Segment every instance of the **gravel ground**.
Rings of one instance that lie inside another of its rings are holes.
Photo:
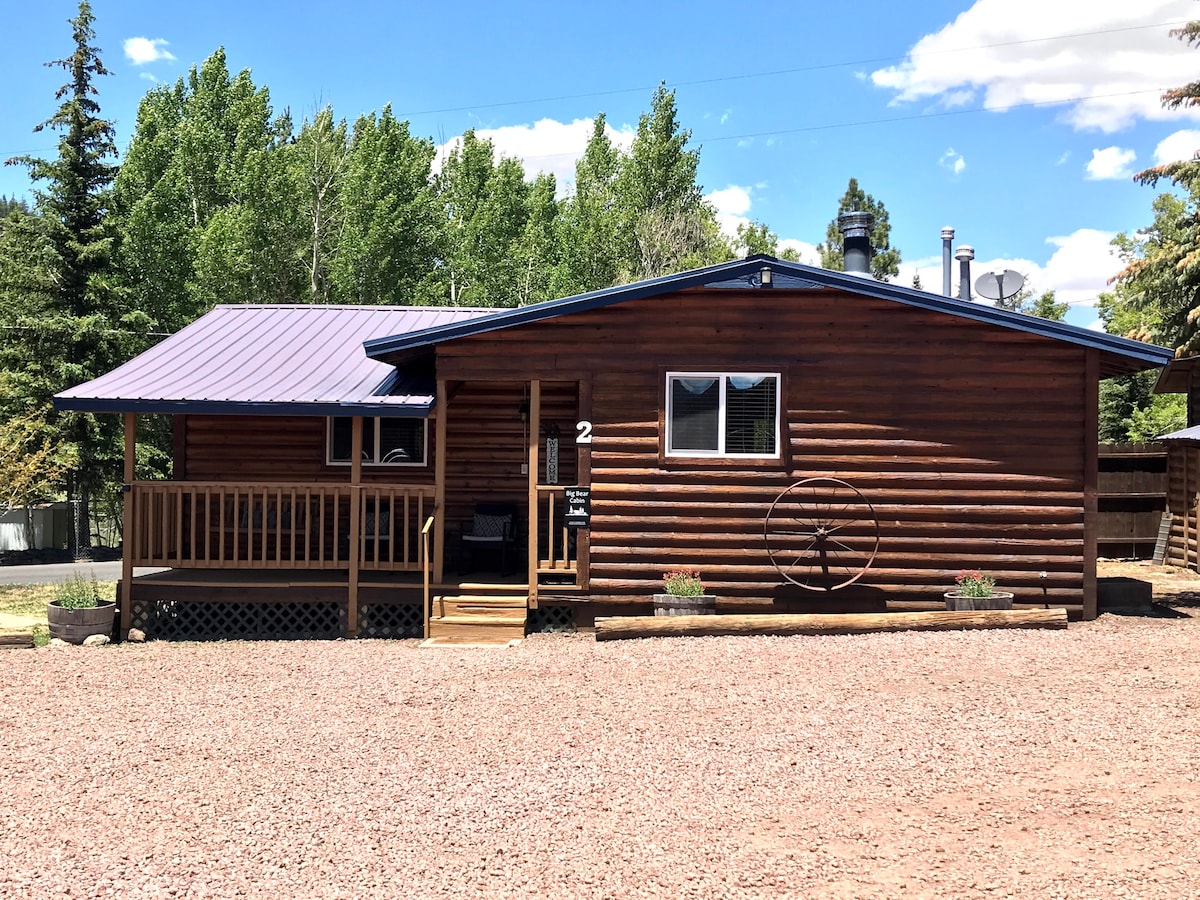
[[[848,897],[1191,897],[1200,885],[1200,808],[1196,801],[1200,728],[1200,619],[1105,617],[1060,632],[917,633],[827,638],[701,638],[595,643],[590,636],[534,636],[515,649],[420,650],[411,642],[164,644],[12,651],[2,656],[5,689],[0,699],[0,897]]]

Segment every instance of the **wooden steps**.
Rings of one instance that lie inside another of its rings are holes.
[[[430,626],[430,636],[426,646],[449,645],[503,646],[524,638],[528,599],[528,594],[496,593],[479,593],[454,596],[439,596],[434,598]],[[495,590],[512,591],[512,585],[496,585]]]

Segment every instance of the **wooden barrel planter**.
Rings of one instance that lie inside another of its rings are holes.
[[[1010,592],[998,591],[993,591],[990,597],[978,597],[964,596],[958,591],[951,591],[944,594],[947,610],[956,611],[989,610],[1008,610],[1012,609],[1014,594]]]
[[[116,607],[115,602],[102,603],[94,607],[70,609],[59,606],[58,601],[50,601],[47,607],[47,614],[50,636],[74,644],[82,644],[87,637],[99,634],[110,636],[113,630]]]
[[[716,595],[702,595],[685,597],[668,594],[653,594],[655,616],[710,615],[716,615]]]

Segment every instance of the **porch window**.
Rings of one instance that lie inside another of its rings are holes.
[[[426,466],[426,420],[422,418],[363,417],[363,466]],[[332,465],[349,465],[351,461],[352,433],[352,417],[332,417],[328,419],[327,438],[328,463]]]
[[[779,373],[726,373],[699,372],[695,373],[667,373],[667,456],[692,457],[702,456],[725,457],[771,458],[779,456]]]

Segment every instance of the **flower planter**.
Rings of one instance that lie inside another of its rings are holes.
[[[978,597],[964,596],[960,591],[949,591],[944,594],[947,610],[969,611],[974,610],[999,610],[1012,609],[1014,594],[1010,592],[998,591],[993,591],[990,597]]]
[[[716,595],[702,595],[685,597],[668,594],[654,594],[654,616],[705,615],[716,615]]]
[[[51,638],[58,638],[72,644],[82,644],[87,637],[98,634],[112,636],[116,606],[115,602],[101,603],[97,606],[77,609],[70,609],[59,606],[58,601],[50,601],[47,607],[47,616]]]

